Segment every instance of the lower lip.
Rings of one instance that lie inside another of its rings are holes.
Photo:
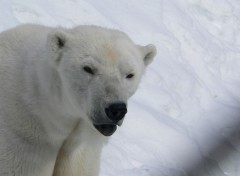
[[[106,124],[102,124],[104,125],[94,125],[94,126],[99,132],[105,136],[110,136],[116,131],[117,127],[116,125]]]

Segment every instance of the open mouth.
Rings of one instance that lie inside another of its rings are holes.
[[[94,125],[94,126],[99,132],[105,136],[110,136],[116,131],[117,127],[117,125],[109,124],[104,124],[100,125]]]

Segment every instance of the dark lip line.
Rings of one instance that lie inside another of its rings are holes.
[[[93,119],[93,118],[90,117],[91,123],[92,121],[93,126],[107,125],[115,125],[120,127],[122,125],[119,125],[119,122],[115,122],[113,121],[108,123],[108,122],[103,123],[105,122],[101,123],[95,123]]]
[[[92,125],[97,126],[108,125],[113,126],[118,126],[115,124],[94,124]]]
[[[117,123],[107,123],[95,124],[93,121],[92,125],[93,123],[93,126],[97,126],[106,125],[119,126],[119,127],[121,126]]]

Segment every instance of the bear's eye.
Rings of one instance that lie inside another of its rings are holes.
[[[92,75],[94,75],[94,73],[93,69],[88,66],[84,66],[83,69],[84,71]]]
[[[134,74],[130,73],[132,74],[129,74],[125,77],[128,79],[130,79],[134,77]]]

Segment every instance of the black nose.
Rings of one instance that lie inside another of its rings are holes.
[[[117,122],[123,119],[123,118],[127,112],[127,108],[125,103],[112,103],[114,104],[110,104],[108,108],[105,108],[105,111],[107,115],[111,120],[116,122],[117,120]]]

